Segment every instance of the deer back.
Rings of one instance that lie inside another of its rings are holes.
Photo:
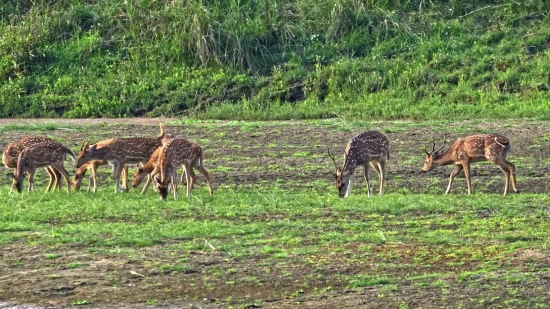
[[[23,175],[24,171],[28,169],[34,169],[40,167],[45,167],[50,165],[53,163],[60,163],[64,162],[66,155],[70,155],[74,159],[75,155],[70,149],[54,141],[46,141],[46,142],[35,144],[22,150],[18,157],[16,173],[17,177]]]
[[[3,153],[2,161],[5,166],[9,168],[15,168],[17,164],[18,157],[21,151],[26,148],[32,146],[36,144],[45,142],[50,141],[54,141],[48,137],[38,136],[29,136],[13,142],[8,145]]]
[[[160,168],[161,182],[165,182],[166,173],[169,168],[172,168],[180,164],[185,161],[189,161],[192,157],[193,151],[191,143],[185,139],[181,138],[173,138],[164,144],[164,145],[160,154],[158,164]]]
[[[344,159],[344,170],[346,167],[353,168],[358,165],[368,164],[371,160],[377,160],[382,158],[389,159],[389,140],[384,135],[377,131],[370,130],[362,133],[351,139],[345,150]]]
[[[454,150],[459,154],[464,154],[472,161],[492,160],[506,155],[510,148],[510,141],[504,136],[497,134],[478,134],[458,139],[452,146],[458,148]]]

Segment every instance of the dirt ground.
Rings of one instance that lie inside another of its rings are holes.
[[[467,282],[454,282],[448,289],[446,299],[442,300],[440,286],[401,285],[397,291],[385,291],[377,287],[350,290],[340,278],[342,274],[353,275],[388,263],[374,253],[361,265],[348,263],[349,257],[343,252],[324,257],[329,260],[320,279],[310,278],[308,287],[303,286],[303,279],[312,273],[311,266],[291,262],[280,265],[259,266],[265,257],[261,255],[237,260],[219,252],[189,252],[187,257],[190,268],[182,272],[162,271],[149,266],[159,261],[170,264],[182,258],[165,249],[171,244],[138,249],[138,257],[129,258],[127,254],[89,253],[86,248],[73,245],[55,249],[62,253],[55,261],[56,266],[43,256],[51,250],[40,245],[24,246],[15,243],[0,246],[0,299],[15,304],[34,304],[48,308],[71,307],[80,300],[93,300],[86,308],[157,308],[162,307],[195,308],[339,308],[398,308],[405,302],[409,308],[446,308],[470,298],[476,298],[481,293],[499,299],[509,287],[481,291],[468,286]],[[221,184],[228,184],[252,186],[256,184],[276,184],[280,187],[318,188],[310,183],[324,178],[331,181],[334,166],[326,153],[329,147],[340,165],[343,151],[348,140],[361,130],[344,131],[325,126],[302,123],[257,124],[246,128],[222,122],[201,126],[166,125],[167,133],[183,136],[202,145],[206,154],[204,166],[209,170],[215,188]],[[443,194],[452,168],[442,167],[427,173],[421,172],[424,148],[434,133],[432,128],[412,126],[408,129],[392,131],[390,125],[380,124],[392,145],[387,177],[386,193],[404,190],[415,193]],[[507,136],[513,144],[509,159],[517,165],[518,186],[521,192],[547,193],[549,176],[550,126],[522,122],[505,127],[499,122],[476,124],[472,129],[448,134],[450,140],[479,130],[499,132]],[[159,124],[170,119],[111,119],[71,120],[55,119],[54,123],[65,123],[67,127],[43,133],[61,139],[76,151],[82,141],[90,138],[94,141],[119,136],[156,136]],[[473,188],[475,192],[488,192],[501,194],[504,186],[504,175],[498,167],[488,164],[473,165]],[[524,261],[535,261],[542,270],[550,268],[550,258],[542,252],[525,250],[517,252],[500,263],[517,263],[520,270]],[[550,272],[541,271],[536,282],[509,283],[510,287],[521,285],[525,298],[540,296],[536,290],[542,286],[547,292],[550,287]],[[405,264],[415,249],[405,244],[390,244],[377,247],[373,250],[394,250]],[[0,132],[0,148],[19,138],[33,134],[27,131]],[[358,169],[353,194],[367,194],[362,171]],[[459,175],[453,187],[452,194],[466,194],[465,177]],[[204,282],[203,274],[215,268],[230,274]],[[0,125],[28,123],[42,123],[49,120],[22,120],[0,119]],[[397,276],[405,276],[410,269],[395,266],[390,270]],[[497,308],[497,303],[472,304],[471,308]],[[85,132],[70,129],[74,125],[91,125]],[[73,262],[85,263],[85,267],[67,268]],[[441,273],[452,271],[442,260]],[[199,177],[198,190],[205,190],[204,180]],[[471,265],[462,266],[461,271],[475,267],[476,262],[471,260]],[[52,268],[58,278],[53,285],[50,276]],[[0,185],[9,186],[8,177],[2,177]],[[104,176],[101,185],[113,185]],[[492,278],[477,278],[481,285]],[[357,244],[351,243],[348,247],[352,253]],[[238,269],[238,275],[231,276],[231,269]],[[458,123],[454,127],[461,128],[464,124]],[[443,249],[434,245],[434,251]],[[291,276],[283,275],[290,270]],[[414,269],[419,274],[423,269]]]

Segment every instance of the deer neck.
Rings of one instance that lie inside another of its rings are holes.
[[[80,168],[79,167],[75,173],[75,175],[78,175],[85,176],[85,175],[87,171],[90,166],[89,164],[84,164],[86,165],[82,165]]]
[[[166,182],[167,170],[171,166],[171,162],[173,154],[173,152],[169,151],[171,147],[174,140],[175,139],[170,139],[169,141],[165,143],[163,141],[163,148],[159,160],[160,173],[161,175],[160,182],[164,184]]]
[[[140,171],[140,174],[144,175],[147,174],[151,173],[154,170],[155,166],[155,162],[149,162],[143,166]]]
[[[443,166],[453,164],[456,162],[456,158],[453,157],[452,152],[452,148],[450,148],[445,151],[444,151],[437,153],[438,158],[433,160],[433,163],[439,166]]]
[[[346,160],[344,163],[342,170],[343,173],[348,173],[351,175],[353,175],[357,165],[356,161],[347,159]]]

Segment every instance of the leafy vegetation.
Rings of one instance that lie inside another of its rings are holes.
[[[550,113],[550,58],[550,2],[542,0],[511,1],[507,0],[432,0],[377,0],[373,1],[341,0],[316,1],[312,0],[290,1],[265,0],[167,1],[116,0],[56,1],[3,1],[0,8],[0,117],[67,117],[189,115],[204,118],[233,119],[284,119],[332,117],[336,115],[358,118],[405,118],[430,119],[442,117],[465,118],[481,114],[494,118],[523,117],[547,117]]]

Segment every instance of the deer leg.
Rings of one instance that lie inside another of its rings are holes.
[[[177,180],[178,182],[177,173],[177,168],[173,167],[171,170],[171,180],[172,184],[171,185],[174,192],[174,200],[177,200],[177,187],[178,185]],[[187,192],[187,197],[189,193],[190,192]]]
[[[10,195],[12,193],[15,186],[14,182],[12,180],[12,184],[9,192]],[[15,169],[12,173],[13,176],[15,173]],[[14,175],[13,177],[15,177]]]
[[[472,194],[471,183],[471,173],[470,166],[469,162],[463,162],[462,164],[464,171],[466,179],[468,191],[468,195]]]
[[[449,193],[453,182],[455,177],[459,173],[463,170],[463,166],[461,165],[457,165],[455,169],[451,172],[449,183],[446,191],[445,194],[447,194]]]
[[[187,174],[189,174],[190,184],[191,191],[192,189],[196,180],[196,175],[193,169],[193,165],[190,162],[186,171],[185,164],[182,164],[183,172],[183,173],[181,178],[184,179],[184,175],[185,173],[185,177],[186,181],[185,184],[187,184]],[[183,181],[182,182],[183,184]]]
[[[384,193],[384,187],[385,177],[384,173],[385,163],[383,160],[382,162],[378,161],[377,164],[378,169],[377,170],[379,177],[379,194],[381,197]]]
[[[98,167],[94,162],[91,166],[91,176],[90,181],[88,187],[88,192],[90,189],[90,184],[93,179],[93,192],[96,193],[97,191],[97,169]]]
[[[128,191],[128,166],[126,163],[123,167],[121,172],[123,177],[123,182],[122,186],[124,191]]]
[[[31,173],[29,170],[28,175],[28,192],[31,192],[31,189],[34,193],[35,192],[34,181],[34,172]]]
[[[195,166],[199,171],[205,178],[207,182],[207,184],[209,188],[210,195],[214,194],[213,193],[213,190],[209,176],[209,175],[205,168],[201,165],[197,165]],[[193,181],[193,186],[194,184],[194,179]],[[193,175],[194,177],[194,172]]]
[[[111,163],[112,167],[112,176],[115,182],[115,194],[118,193],[119,187],[120,176],[120,172],[119,169],[120,165],[119,163],[115,161],[116,162]]]
[[[505,160],[505,162],[510,173],[510,176],[512,185],[514,192],[519,193],[517,186],[515,174],[516,174],[515,167],[515,165],[514,164],[510,162]]]
[[[52,167],[50,167],[52,172],[53,172],[55,179],[55,183],[54,188],[58,188],[57,189],[60,193],[61,189],[61,182],[62,174],[54,168]]]
[[[37,191],[35,189],[34,178],[35,170],[30,170],[28,173],[28,192],[31,192],[31,188],[33,193]]]
[[[180,180],[180,183],[181,181],[182,185],[186,185],[187,184],[187,180],[185,179],[187,179],[186,174],[187,174],[185,170],[185,168],[183,168],[183,170]],[[183,165],[181,166],[183,167]]]
[[[369,199],[371,196],[371,191],[369,175],[369,164],[367,163],[368,164],[364,164],[364,171],[365,173],[364,176],[367,184],[368,194]],[[348,186],[348,190],[350,190],[350,186]],[[349,195],[348,193],[347,195]],[[351,183],[350,184],[351,186]]]
[[[504,162],[492,162],[497,165],[498,165],[505,175],[505,183],[504,196],[506,196],[509,192],[509,187],[510,181],[511,179],[513,190],[514,188],[514,192],[518,192],[516,183],[515,174],[515,165],[512,163],[508,161],[504,160]]]
[[[49,167],[45,167],[45,169],[49,175],[49,177],[50,177],[48,186],[45,192],[49,192],[52,187],[52,185],[55,183],[57,185],[56,177],[55,173],[51,170],[51,167],[47,166]],[[53,193],[55,189],[55,186],[52,191]]]
[[[152,177],[151,174],[148,174],[147,177],[146,183],[145,183],[143,188],[141,192],[141,194],[144,194],[145,192],[148,188],[151,182]]]
[[[510,175],[511,172],[506,168],[502,166],[499,166],[502,171],[504,172],[505,176],[505,184],[503,197],[507,195],[509,191]]]
[[[65,179],[67,183],[67,188],[69,196],[71,194],[70,185],[71,184],[69,175],[62,164],[54,163],[56,164],[52,164],[53,168],[55,168]]]
[[[186,175],[187,187],[186,185],[187,192],[186,197],[188,198],[190,194],[192,187],[192,182],[195,181],[191,178],[193,173],[194,176],[194,172],[191,171],[192,167],[191,168],[191,164],[186,162],[186,163],[183,164],[184,170],[184,171]]]

